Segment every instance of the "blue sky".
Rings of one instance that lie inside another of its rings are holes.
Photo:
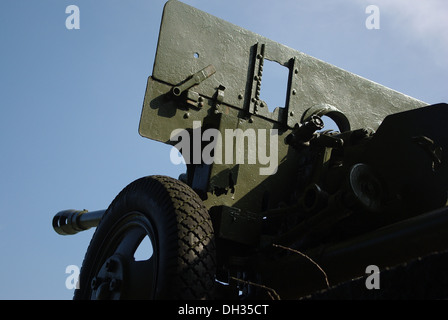
[[[0,257],[0,299],[72,299],[73,291],[66,288],[66,266],[81,264],[94,230],[71,236],[59,236],[51,228],[51,219],[57,211],[70,208],[95,210],[106,208],[116,195],[129,183],[143,175],[162,174],[177,177],[184,169],[170,164],[168,146],[138,136],[138,127],[147,78],[152,70],[164,0],[70,0],[1,0],[0,5],[0,41],[1,45],[0,74]],[[186,3],[298,50],[428,103],[448,102],[448,24],[445,19],[448,14],[448,3],[443,0],[393,0],[281,0],[277,1],[257,0],[185,0]],[[366,7],[372,3],[380,8],[380,30],[369,30],[365,27]],[[65,27],[66,7],[73,4],[80,8],[80,30],[69,30]]]

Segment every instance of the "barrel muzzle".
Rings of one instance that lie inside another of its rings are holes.
[[[97,226],[99,223],[106,210],[102,210],[94,211],[90,212],[86,210],[76,210],[71,209],[58,212],[54,217],[52,223],[54,229],[58,234],[63,235],[72,235],[77,233]]]

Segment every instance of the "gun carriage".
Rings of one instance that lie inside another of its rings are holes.
[[[91,227],[97,227],[81,268],[80,287],[75,293],[75,299],[162,299],[271,298],[294,299],[305,297],[365,275],[366,267],[373,264],[383,270],[443,251],[447,248],[448,136],[443,129],[448,120],[448,106],[444,104],[430,105],[400,93],[234,25],[177,1],[168,1],[164,9],[153,73],[148,79],[139,129],[140,136],[176,146],[187,163],[187,172],[178,179],[164,176],[148,176],[130,183],[113,201],[108,209],[93,212],[70,210],[60,211],[53,220],[54,229],[61,234],[73,234]],[[264,65],[269,62],[278,64],[288,72],[283,106],[271,106],[260,97]],[[146,260],[136,261],[133,253],[146,236],[152,244],[152,256]],[[324,116],[331,118],[338,128],[328,128],[323,121]]]

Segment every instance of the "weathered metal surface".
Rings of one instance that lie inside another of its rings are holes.
[[[262,220],[260,216],[246,212],[242,212],[241,209],[222,206],[215,206],[210,212],[216,232],[216,237],[232,241],[249,246],[255,246],[258,244],[260,235],[261,234]]]
[[[193,130],[194,121],[200,121],[201,128],[216,128],[224,134],[225,129],[257,130],[278,130],[278,136],[268,136],[266,140],[277,138],[278,152],[278,169],[275,175],[266,176],[258,174],[260,169],[266,166],[259,163],[242,165],[213,163],[208,167],[199,167],[208,176],[198,189],[207,195],[206,204],[209,208],[215,205],[235,206],[257,212],[262,211],[261,198],[273,206],[285,200],[286,194],[281,191],[282,186],[293,184],[298,167],[297,156],[284,141],[292,128],[313,114],[330,114],[343,130],[367,127],[376,128],[385,116],[392,113],[419,107],[426,104],[417,100],[360,77],[220,19],[178,1],[168,1],[164,10],[153,74],[149,79],[139,129],[140,134],[145,137],[174,145],[170,138],[173,131],[180,128]],[[263,81],[263,63],[266,59],[276,62],[288,69],[289,78],[285,105],[270,112],[265,102],[260,100],[259,91]],[[198,80],[194,80],[199,70],[209,70]],[[185,99],[180,94],[179,88],[187,92]]]
[[[230,129],[253,130],[258,133],[258,129],[266,130],[267,154],[270,154],[269,143],[271,139],[276,139],[278,148],[278,168],[275,175],[259,175],[260,170],[269,166],[261,163],[247,164],[238,164],[234,161],[228,164],[224,163],[212,163],[206,169],[204,184],[198,189],[208,194],[205,202],[208,208],[217,205],[235,206],[250,211],[260,212],[263,208],[260,199],[269,198],[272,204],[277,203],[289,196],[279,187],[294,184],[296,177],[290,172],[297,172],[297,155],[283,142],[289,132],[276,123],[260,117],[245,118],[241,115],[241,111],[224,104],[218,105],[215,99],[204,97],[202,108],[192,108],[186,109],[180,101],[172,98],[171,94],[172,86],[155,80],[151,77],[148,82],[146,97],[140,124],[140,132],[151,137],[151,139],[174,145],[176,141],[170,139],[172,132],[180,128],[188,130],[193,130],[194,121],[200,121],[202,129],[215,128],[222,132],[223,140],[223,146],[226,142],[224,131]],[[268,136],[272,129],[278,130],[278,135]],[[246,155],[248,155],[247,144],[243,147]],[[228,179],[233,179],[234,186],[232,186]]]
[[[196,9],[178,1],[169,1],[165,7],[160,32],[157,53],[154,65],[153,77],[159,81],[175,86],[206,66],[213,65],[216,69],[216,74],[198,85],[195,90],[205,97],[212,98],[220,85],[226,87],[224,103],[233,107],[246,110],[250,108],[251,113],[255,113],[254,99],[258,101],[256,86],[263,83],[262,71],[260,67],[264,59],[275,61],[289,70],[289,86],[287,90],[286,105],[270,114],[263,106],[258,108],[262,116],[282,123],[286,117],[288,127],[292,127],[298,122],[305,111],[317,105],[326,104],[334,106],[347,116],[353,129],[368,127],[376,129],[384,117],[389,114],[422,106],[424,103],[324,62],[299,51],[295,50]],[[143,127],[140,132],[151,139],[151,132]]]

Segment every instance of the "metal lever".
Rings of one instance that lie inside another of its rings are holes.
[[[215,73],[216,73],[216,68],[212,65],[210,65],[189,77],[187,81],[178,86],[173,87],[172,92],[175,96],[179,96],[186,90],[192,87],[192,86],[200,84],[200,83],[208,78]]]

